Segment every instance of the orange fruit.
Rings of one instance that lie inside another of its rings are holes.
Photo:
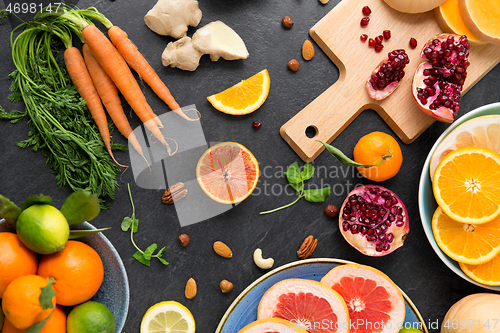
[[[480,39],[485,42],[496,44],[500,44],[500,27],[498,23],[500,19],[500,7],[498,4],[498,0],[459,0],[459,4],[460,12],[463,17],[465,23],[470,30]]]
[[[463,263],[459,263],[460,267],[465,274],[477,282],[487,285],[494,286],[500,286],[500,253],[491,260],[483,264],[477,265],[472,265]]]
[[[7,287],[3,295],[2,304],[2,308],[6,318],[18,329],[26,329],[42,321],[51,314],[54,308],[49,308],[44,311],[40,305],[39,298],[41,294],[41,288],[46,287],[48,283],[46,279],[36,275],[26,275],[18,278],[11,282]],[[53,306],[55,306],[56,297],[53,297],[52,302]]]
[[[4,319],[3,327],[0,331],[2,333],[26,333],[27,330],[25,329],[18,329],[14,326],[6,319]]]
[[[196,171],[196,175],[200,186],[207,195],[212,199],[218,202],[226,204],[232,204],[243,201],[252,193],[257,184],[259,176],[259,166],[257,161],[251,152],[241,144],[230,142],[223,142],[209,148],[200,158],[197,164]]]
[[[0,232],[0,298],[1,298],[8,284],[20,276],[29,275],[36,275],[38,263],[37,255],[22,244],[16,234],[9,232]]]
[[[49,255],[43,256],[40,261],[37,274],[45,278],[51,278],[55,281],[53,287],[56,294],[57,304],[68,306],[76,305],[84,302],[92,298],[99,289],[102,283],[104,275],[104,270],[102,261],[98,253],[88,245],[79,241],[70,240],[62,251]]]
[[[52,313],[42,329],[41,329],[39,333],[66,333],[66,315],[64,311],[60,306],[56,305],[55,309]],[[14,326],[7,320],[5,320],[3,328],[0,332],[3,333],[26,333],[27,329],[18,329]]]
[[[466,35],[470,43],[475,43],[480,44],[484,43],[471,32],[467,27],[461,14],[459,7],[458,0],[447,0],[434,10],[435,16],[438,23],[442,31],[448,33],[452,33],[460,35]]]
[[[442,159],[435,171],[433,179],[433,190],[436,201],[446,215],[458,222],[473,224],[487,223],[500,215],[500,181],[500,156],[491,150],[479,147],[464,147],[451,152]]]
[[[451,258],[457,261],[473,265],[478,265],[492,260],[500,251],[500,217],[499,217],[488,223],[477,225],[460,223],[453,220],[446,215],[439,206],[433,215],[432,224],[433,233],[436,241],[441,250]]]
[[[356,264],[346,264],[337,266],[328,272],[321,280],[322,283],[330,287],[341,295],[346,303],[349,311],[350,327],[350,333],[363,332],[370,332],[397,333],[405,317],[405,303],[402,295],[400,291],[390,278],[380,271],[372,267]]]
[[[363,136],[356,145],[353,153],[355,162],[366,165],[379,165],[367,168],[357,168],[359,173],[366,178],[378,182],[386,180],[393,177],[399,172],[403,159],[401,149],[396,140],[391,136],[385,133],[376,131]],[[392,155],[392,157],[388,157],[383,160],[383,156],[389,156]]]

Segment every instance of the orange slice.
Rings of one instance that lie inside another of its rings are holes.
[[[436,241],[441,250],[451,258],[459,262],[475,265],[483,264],[493,259],[500,251],[500,217],[494,220],[485,224],[477,225],[460,223],[453,220],[446,215],[439,206],[433,215],[432,224],[432,229]]]
[[[468,276],[475,281],[486,285],[493,286],[500,286],[500,255],[496,255],[493,259],[483,264],[477,265],[472,265],[461,263],[459,264],[463,272]]]
[[[500,44],[500,26],[498,23],[500,20],[500,8],[498,0],[459,0],[459,8],[466,25],[477,37],[483,41],[496,44]]]
[[[435,198],[439,206],[443,209],[444,213],[457,222],[478,224],[487,223],[500,215],[500,172],[500,156],[489,149],[478,147],[465,147],[456,150],[445,156],[436,169],[433,180],[433,189]]]
[[[258,109],[265,101],[268,95],[270,87],[270,78],[267,69],[265,69],[260,72],[245,80],[217,94],[207,97],[208,101],[218,110],[222,112],[234,115],[242,115],[250,113]]]
[[[434,10],[435,16],[438,23],[443,32],[450,33],[454,33],[460,35],[466,35],[468,39],[471,43],[483,44],[484,42],[474,35],[467,27],[461,14],[459,7],[458,0],[447,0],[442,4]]]
[[[196,171],[196,175],[200,186],[207,195],[212,199],[218,202],[226,204],[232,204],[243,201],[252,193],[257,184],[259,176],[259,166],[257,161],[251,152],[241,144],[232,142],[223,142],[209,148],[200,158],[197,164]]]

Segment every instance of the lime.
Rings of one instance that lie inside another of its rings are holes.
[[[28,248],[37,253],[42,254],[50,254],[63,250],[69,237],[69,226],[66,219],[60,211],[51,205],[33,205],[26,209],[20,214],[16,224],[17,234],[22,243]]]
[[[106,306],[101,303],[93,301],[88,301],[73,308],[67,318],[67,333],[91,333],[95,332],[104,333],[114,333],[116,324],[114,317],[110,310]]]
[[[151,306],[145,314],[141,322],[140,333],[174,332],[179,333],[195,333],[195,321],[190,311],[183,305],[175,301],[164,301]]]
[[[399,333],[422,333],[422,331],[416,328],[410,327],[402,327],[404,328],[400,329]]]

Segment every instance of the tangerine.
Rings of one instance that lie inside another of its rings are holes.
[[[3,295],[2,308],[6,318],[14,326],[19,329],[26,329],[40,322],[50,315],[54,310],[56,298],[52,297],[52,308],[43,309],[40,304],[41,288],[47,287],[48,281],[37,275],[26,275],[18,278],[11,282],[7,287]]]
[[[376,165],[368,168],[357,168],[359,173],[366,178],[378,182],[386,180],[395,176],[399,171],[403,160],[401,148],[396,140],[388,134],[376,131],[362,137],[355,146],[353,154],[355,162],[366,165]]]
[[[84,302],[92,298],[99,289],[102,283],[104,275],[104,270],[102,261],[98,253],[88,245],[79,241],[70,240],[62,251],[49,255],[43,256],[39,264],[38,271],[38,275],[47,278],[52,278],[55,282],[53,286],[58,304],[66,306],[73,306]]]
[[[36,254],[23,245],[15,233],[7,232],[0,232],[0,298],[1,298],[8,284],[20,276],[29,275],[35,275],[38,267],[38,260]]]
[[[44,326],[39,333],[66,333],[66,315],[64,311],[60,306],[56,305],[56,308],[47,321]],[[25,329],[18,329],[14,326],[6,319],[3,326],[2,330],[0,332],[5,333],[25,333],[28,331]]]

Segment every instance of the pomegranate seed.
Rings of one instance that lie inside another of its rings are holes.
[[[415,38],[411,38],[409,42],[410,47],[414,49],[415,48],[417,47],[417,40]]]
[[[368,16],[371,14],[371,8],[370,10],[369,6],[364,6],[362,9],[362,11],[363,15]]]
[[[383,36],[385,40],[387,40],[391,38],[391,31],[389,30],[384,30],[383,32]]]
[[[383,35],[380,35],[375,38],[375,43],[378,44],[382,44],[383,38],[384,38]]]
[[[369,22],[370,18],[369,20],[369,17],[363,17],[361,20],[360,25],[363,26],[367,26]]]
[[[252,125],[254,129],[259,129],[262,125],[260,122],[254,121]]]
[[[367,38],[368,40],[368,35],[364,34],[363,33],[360,37],[360,39],[362,42],[366,42]]]
[[[375,45],[375,50],[376,52],[380,52],[383,48],[384,46],[380,44],[376,44],[378,45]]]
[[[370,38],[368,43],[369,47],[374,47],[376,43],[375,43],[374,39]]]

